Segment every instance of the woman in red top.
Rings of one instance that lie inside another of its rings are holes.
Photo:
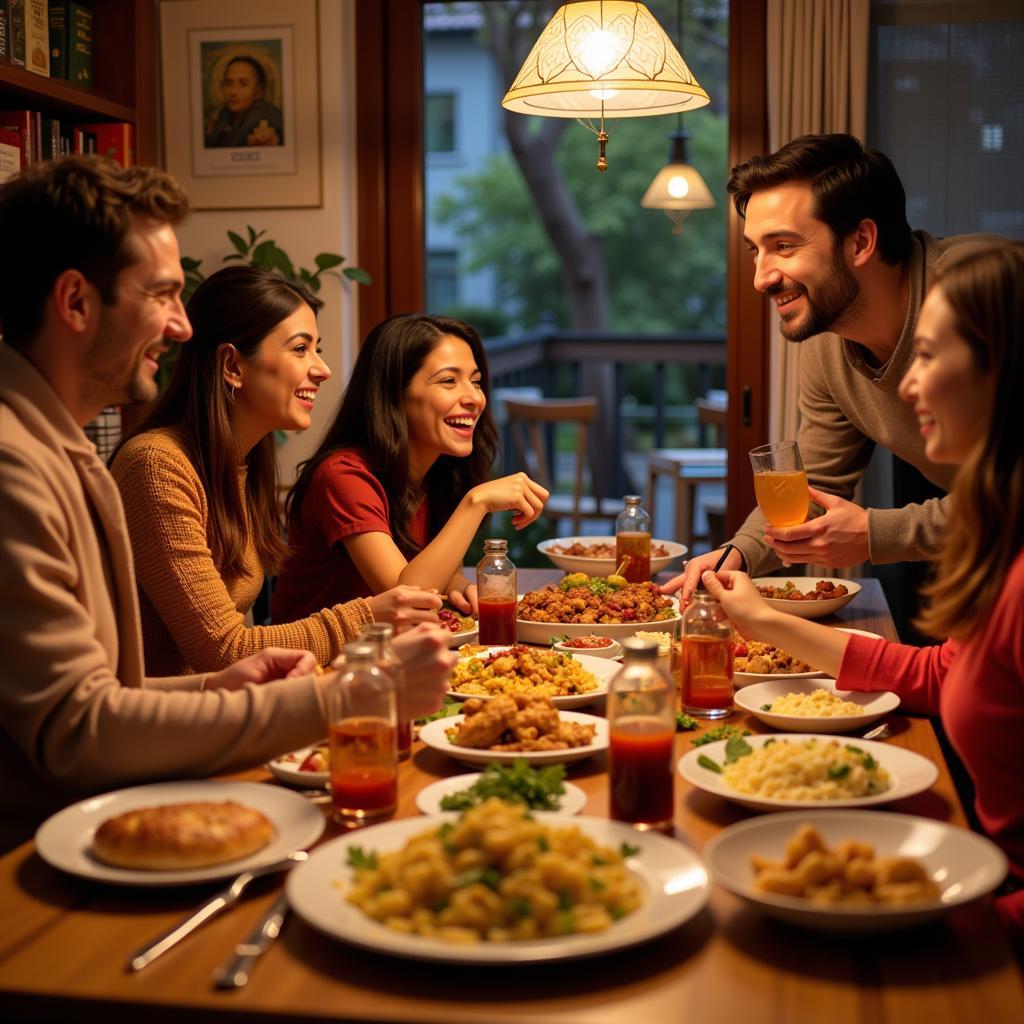
[[[302,467],[286,504],[290,553],[278,578],[272,604],[273,621],[287,621],[329,603],[373,595],[402,583],[445,592],[456,609],[476,612],[476,592],[460,572],[465,554],[487,512],[512,510],[514,527],[523,528],[539,516],[549,493],[523,473],[489,479],[498,439],[487,404],[488,372],[483,346],[475,330],[462,320],[404,313],[385,320],[371,331],[361,350],[336,417],[314,455]]]
[[[747,576],[734,571],[701,577],[745,637],[774,644],[836,676],[839,690],[895,690],[910,711],[940,715],[948,736],[975,784],[977,819],[1010,860],[1010,879],[996,906],[1017,941],[1024,944],[1024,627],[1024,447],[1021,443],[1019,404],[1024,371],[1024,244],[1009,243],[968,256],[951,265],[933,285],[922,307],[915,339],[915,358],[900,386],[902,398],[914,405],[931,461],[959,465],[947,534],[918,626],[931,636],[950,638],[942,645],[920,649],[851,635],[768,608]]]

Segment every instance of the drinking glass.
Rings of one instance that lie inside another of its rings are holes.
[[[807,475],[803,467],[797,441],[782,441],[757,447],[749,452],[754,474],[755,495],[759,506],[771,526],[782,527],[798,525],[806,520],[809,508],[809,497]]]

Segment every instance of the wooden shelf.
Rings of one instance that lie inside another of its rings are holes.
[[[48,78],[31,73],[22,68],[6,64],[0,64],[0,100],[5,109],[27,108],[32,109],[46,108],[47,112],[74,117],[98,118],[119,121],[135,122],[137,117],[136,109],[108,98],[91,90],[76,87],[61,79]]]

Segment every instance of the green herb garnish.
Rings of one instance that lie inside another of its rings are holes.
[[[731,764],[740,759],[751,754],[754,749],[740,736],[732,736],[727,741],[725,747],[725,764]]]
[[[698,757],[697,763],[702,767],[719,774],[722,774],[722,768],[712,759],[706,755],[702,754]]]
[[[738,726],[727,724],[723,724],[711,729],[706,733],[691,740],[692,745],[696,746],[700,746],[714,742],[738,736],[747,736],[751,734],[749,730],[740,730]]]
[[[462,702],[446,696],[440,709],[435,713],[416,719],[416,725],[423,725],[436,720],[454,716],[461,713]]]
[[[849,775],[851,768],[849,764],[833,764],[829,766],[827,774],[830,779],[837,780],[844,779]]]
[[[349,866],[356,870],[375,870],[378,866],[378,860],[375,852],[365,852],[361,846],[350,846],[347,852],[347,862]]]
[[[444,796],[440,803],[441,809],[460,811],[468,809],[494,796],[507,803],[524,805],[531,810],[559,810],[561,797],[565,794],[565,768],[560,763],[533,768],[524,758],[517,758],[509,765],[493,763],[488,765],[476,781],[466,789]]]
[[[768,703],[762,704],[760,710],[767,712],[770,712],[772,708],[772,703]]]
[[[700,721],[681,711],[676,711],[676,731],[689,731],[700,727]]]
[[[640,853],[640,847],[631,844],[627,842],[621,842],[619,851],[621,856],[624,860],[637,855]]]

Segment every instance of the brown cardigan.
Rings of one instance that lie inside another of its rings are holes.
[[[246,767],[318,739],[326,729],[318,688],[311,676],[230,691],[203,691],[203,676],[144,679],[136,586],[124,515],[117,487],[70,413],[31,362],[0,343],[0,596],[0,780],[0,848],[24,839],[52,811],[82,794],[144,781],[211,774]]]

